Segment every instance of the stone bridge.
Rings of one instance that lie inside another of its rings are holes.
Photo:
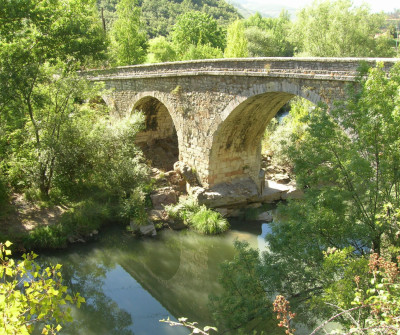
[[[355,81],[357,69],[362,61],[374,67],[377,62],[383,62],[385,69],[389,69],[397,59],[313,58],[253,58],[251,59],[227,59],[205,60],[120,67],[104,70],[96,70],[85,72],[85,76],[90,80],[103,82],[110,93],[102,98],[115,114],[121,116],[140,110],[146,115],[146,130],[139,134],[136,141],[147,144],[156,143],[163,148],[168,143],[177,143],[176,159],[190,166],[195,173],[201,187],[216,194],[231,189],[230,193],[236,192],[235,184],[241,189],[245,188],[249,198],[262,192],[261,149],[261,141],[267,124],[290,99],[297,96],[307,99],[314,103],[325,102],[329,107],[334,101],[345,97],[345,85]]]

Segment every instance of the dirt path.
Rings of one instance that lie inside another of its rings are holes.
[[[39,206],[28,201],[20,194],[13,194],[11,198],[11,202],[9,207],[4,212],[0,214],[0,235],[17,235],[28,232],[41,225],[50,225],[56,223],[59,218],[67,209],[67,207],[59,206],[55,206],[51,208],[40,208]]]

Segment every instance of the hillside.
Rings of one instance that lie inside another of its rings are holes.
[[[235,7],[242,16],[246,18],[258,12],[265,17],[278,17],[282,10],[287,10],[291,17],[294,17],[297,9],[283,5],[278,2],[274,3],[275,2],[269,2],[263,3],[255,1],[241,0],[226,0]]]
[[[139,0],[138,4],[142,7],[142,19],[145,24],[145,29],[149,38],[160,36],[167,36],[174,24],[177,17],[184,12],[195,10],[204,12],[210,15],[217,20],[220,25],[225,26],[237,18],[242,16],[234,7],[223,0]],[[113,20],[115,19],[115,13],[118,0],[96,0],[99,10],[103,9],[104,16],[106,23],[107,29],[109,29]]]

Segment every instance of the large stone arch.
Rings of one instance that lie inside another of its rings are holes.
[[[140,111],[144,114],[145,120],[145,126],[144,130],[138,133],[136,137],[136,144],[141,147],[147,159],[151,162],[152,166],[165,170],[171,170],[173,167],[173,163],[179,159],[179,145],[178,132],[175,125],[174,118],[174,113],[171,113],[166,104],[168,105],[168,101],[158,94],[151,94],[144,92],[136,96],[129,110],[132,112],[136,110]]]
[[[313,91],[307,90],[297,84],[277,81],[254,86],[240,94],[227,105],[220,115],[218,124],[214,124],[213,139],[209,157],[208,186],[212,187],[219,184],[247,179],[252,181],[260,192],[262,177],[260,179],[261,161],[261,141],[267,125],[280,109],[291,99],[297,95],[316,104],[322,100],[320,96]]]

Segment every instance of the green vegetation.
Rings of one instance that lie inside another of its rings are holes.
[[[267,294],[271,298],[278,293],[286,297],[297,314],[295,321],[314,326],[319,320],[328,319],[334,316],[344,329],[371,327],[371,333],[378,331],[396,334],[399,329],[397,299],[399,280],[397,266],[394,262],[399,255],[400,247],[398,236],[400,229],[398,221],[399,213],[399,146],[397,132],[400,126],[398,113],[400,80],[400,67],[398,63],[387,76],[380,66],[360,73],[359,84],[349,89],[348,100],[339,103],[332,111],[321,105],[304,113],[300,110],[299,123],[308,125],[293,133],[287,152],[292,162],[298,185],[305,191],[305,197],[301,200],[290,200],[286,206],[280,206],[281,219],[270,224],[272,231],[266,238],[270,246],[260,257],[245,245],[237,244],[238,254],[234,261],[224,265],[220,283],[225,286],[225,293],[215,299],[214,307],[218,329],[245,328],[257,321],[262,324],[258,329],[264,329],[267,316],[257,316],[261,308],[245,302],[256,302]],[[261,290],[246,291],[248,295],[242,294],[236,299],[230,299],[232,292],[246,290],[249,284],[239,282],[243,278],[240,268],[248,263],[253,252],[249,282]],[[243,304],[241,317],[229,314],[238,303]],[[263,304],[265,313],[271,313],[271,305]],[[368,266],[368,258],[375,258],[374,267]],[[292,123],[296,117],[295,113],[288,122]],[[236,283],[226,278],[239,278]]]
[[[76,70],[83,66],[95,65],[106,59],[107,39],[97,18],[94,3],[85,1],[36,1],[28,3],[8,2],[0,7],[0,77],[1,81],[0,100],[0,173],[0,202],[6,213],[11,192],[24,193],[26,199],[44,206],[62,204],[69,208],[59,224],[52,227],[40,227],[25,240],[28,246],[56,247],[64,245],[68,235],[78,235],[97,228],[112,217],[125,219],[126,203],[137,187],[143,189],[148,182],[148,171],[137,148],[133,145],[125,145],[134,142],[135,135],[142,127],[144,117],[135,114],[126,118],[114,120],[108,116],[108,111],[101,99],[101,87],[90,85],[76,74]],[[144,206],[144,204],[130,202],[130,206]]]
[[[271,120],[271,121],[267,126],[262,143],[262,150],[263,154],[271,158],[271,165],[282,166],[293,172],[293,162],[287,148],[295,146],[295,139],[301,139],[307,125],[305,118],[314,107],[316,106],[309,101],[299,97],[295,97],[288,104],[289,109],[289,114],[281,120],[280,124],[276,118]]]
[[[141,15],[141,11],[136,0],[121,0],[116,7],[116,11],[117,19],[113,22],[110,34],[111,36],[111,52],[117,66],[118,65],[130,65],[142,63],[145,60],[147,51],[147,39],[142,28],[140,17]]]
[[[11,242],[0,243],[0,312],[1,316],[0,320],[1,334],[29,334],[33,332],[35,328],[42,328],[41,334],[57,334],[63,327],[59,324],[72,321],[71,308],[67,306],[75,305],[79,308],[81,304],[86,300],[77,293],[71,296],[67,291],[67,287],[62,285],[63,279],[60,271],[61,265],[59,264],[42,269],[36,264],[35,259],[37,255],[33,253],[23,255],[22,260],[17,262],[13,259],[9,257],[12,253],[9,249]]]
[[[104,21],[112,43],[110,54],[116,64],[135,64],[145,62],[158,62],[209,58],[313,56],[334,57],[392,57],[396,55],[396,34],[394,26],[386,23],[388,15],[372,13],[366,5],[354,6],[350,0],[328,0],[316,2],[300,11],[292,21],[287,11],[282,11],[278,18],[264,18],[258,13],[243,20],[236,10],[225,2],[220,0],[184,1],[148,0],[97,0],[98,9],[103,8]]]
[[[185,13],[194,11],[204,13],[216,20],[220,26],[225,27],[232,22],[241,16],[233,6],[224,1],[218,0],[198,0],[194,1],[188,0],[184,1],[176,0],[142,0],[137,2],[141,9],[143,26],[149,39],[161,36],[167,37],[172,31],[173,26],[176,22],[177,18]],[[113,22],[116,18],[116,7],[120,0],[97,0],[97,6],[99,10],[103,9],[107,30],[109,30]]]
[[[203,234],[218,234],[227,231],[229,228],[229,223],[220,213],[208,208],[204,205],[199,205],[195,198],[190,197],[185,198],[181,198],[178,204],[166,206],[165,209],[171,219],[181,221],[186,225],[195,230]]]
[[[294,23],[292,29],[292,38],[296,44],[297,50],[296,54],[304,56],[337,57],[394,57],[395,51],[391,44],[392,39],[385,35],[376,37],[385,22],[385,16],[383,13],[373,14],[367,6],[353,7],[351,0],[337,0],[335,1],[328,0],[320,2],[315,2],[310,6],[303,9],[298,13],[297,19]]]
[[[292,24],[289,16],[287,12],[283,11],[278,18],[262,18],[260,14],[255,14],[244,21],[245,27],[245,35],[248,41],[248,46],[249,56],[256,57],[284,57],[293,56],[294,52],[294,48],[293,43],[290,39],[290,31]]]
[[[227,45],[224,54],[225,58],[231,58],[248,57],[248,50],[247,41],[244,35],[244,26],[242,20],[237,20],[231,24],[228,28],[227,33]]]

